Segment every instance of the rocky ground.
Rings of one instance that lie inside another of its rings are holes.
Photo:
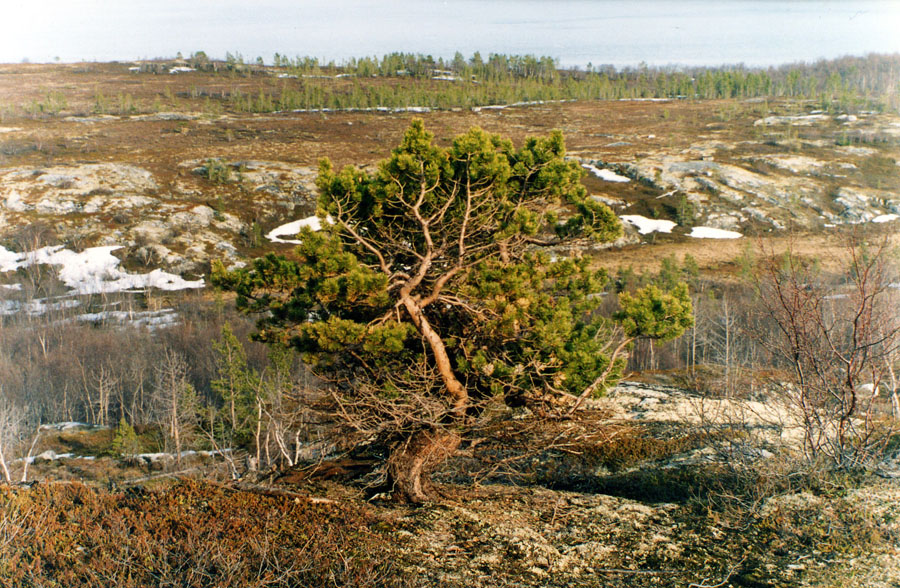
[[[365,477],[305,478],[306,465],[273,481],[242,482],[224,494],[251,492],[281,497],[288,509],[308,502],[366,515],[368,528],[391,550],[392,578],[413,586],[734,586],[861,586],[887,588],[900,584],[900,449],[894,447],[876,472],[861,478],[808,472],[798,459],[793,412],[775,396],[717,399],[666,386],[627,381],[568,420],[539,418],[525,410],[497,408],[434,477],[440,498],[432,504],[415,507],[394,504],[367,492]],[[222,480],[184,504],[190,512],[222,499],[222,488],[230,488],[226,456],[200,452],[175,460],[161,453],[121,460],[109,452],[112,429],[65,424],[44,430],[28,478],[39,481],[33,492],[48,485],[79,482],[124,493],[126,503],[136,495],[130,488],[154,488],[168,504],[185,490],[169,485],[183,476]],[[205,537],[185,538],[197,553],[208,553]],[[278,552],[286,540],[276,534],[262,539]],[[0,508],[0,533],[9,512]],[[352,539],[356,531],[348,528],[337,533]]]
[[[480,438],[470,441],[437,477],[443,497],[438,503],[410,509],[376,501],[372,505],[401,549],[405,571],[418,585],[471,586],[866,586],[891,587],[900,584],[900,488],[896,463],[887,459],[878,475],[856,480],[805,476],[788,455],[796,443],[789,409],[774,398],[714,400],[676,389],[632,382],[621,385],[572,421],[546,422],[521,413],[504,416]],[[301,486],[301,490],[358,502],[363,499],[354,486]],[[697,408],[712,401],[717,407]]]
[[[739,238],[719,246],[711,259],[707,239],[687,238],[697,226],[776,238],[790,230],[814,234],[840,225],[895,223],[900,212],[900,117],[895,113],[818,111],[813,103],[782,101],[640,101],[547,103],[505,108],[414,113],[358,112],[243,114],[211,110],[201,97],[190,99],[199,89],[237,84],[252,94],[253,77],[237,82],[195,73],[189,77],[131,76],[125,67],[73,72],[66,68],[10,67],[2,72],[9,83],[0,96],[4,106],[0,120],[0,242],[22,248],[23,225],[45,227],[43,239],[81,248],[98,244],[121,245],[126,264],[195,275],[205,274],[213,258],[234,263],[272,247],[264,235],[278,225],[315,213],[315,171],[319,158],[328,156],[338,164],[372,165],[387,154],[412,116],[422,116],[441,142],[475,124],[517,140],[557,128],[565,132],[569,153],[590,170],[584,181],[593,195],[622,215],[674,221],[670,236],[631,227],[611,263],[661,257],[629,254],[640,243],[678,245],[713,267],[731,260],[740,250]],[[91,113],[92,98],[63,83],[70,77],[81,84],[89,80],[103,88],[126,87],[138,97],[179,96],[149,111],[116,115]],[[70,98],[59,112],[24,115],[30,84],[46,93],[57,87]]]
[[[222,259],[231,264],[246,258],[246,250],[262,243],[258,219],[314,213],[314,169],[273,162],[245,161],[222,163],[222,178],[210,181],[208,167],[218,165],[217,161],[190,160],[179,163],[173,181],[163,185],[147,170],[130,163],[94,163],[62,166],[8,168],[0,170],[0,196],[3,209],[0,215],[0,230],[11,238],[29,224],[52,227],[55,239],[65,243],[101,245],[125,245],[127,260],[142,266],[156,266],[181,274],[201,274],[207,271],[211,259]],[[253,210],[242,210],[250,202]]]
[[[800,116],[769,116],[753,121],[752,138],[740,141],[728,140],[715,130],[687,148],[674,152],[663,149],[648,153],[637,161],[614,162],[633,179],[651,186],[662,194],[684,197],[692,222],[718,228],[745,231],[751,226],[780,230],[790,226],[802,229],[814,229],[841,224],[895,221],[900,208],[897,180],[897,143],[900,138],[900,118],[872,113],[834,116],[814,111]]]
[[[712,508],[705,517],[699,502],[649,502],[607,495],[549,490],[541,487],[521,488],[487,486],[429,510],[399,515],[400,536],[404,538],[410,573],[423,580],[420,585],[481,586],[678,586],[705,585],[738,586],[896,586],[900,576],[897,544],[880,544],[876,553],[852,548],[856,539],[869,540],[874,526],[879,537],[897,534],[895,501],[900,495],[895,484],[881,483],[833,500],[805,492],[766,499],[753,521],[740,520],[740,528]],[[857,518],[846,515],[853,510],[863,514]]]

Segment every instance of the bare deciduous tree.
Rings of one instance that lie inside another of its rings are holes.
[[[21,451],[26,445],[29,427],[27,407],[16,405],[3,395],[3,388],[0,384],[0,471],[3,477],[3,481],[8,484],[12,483],[12,477],[9,466],[18,450],[23,464],[22,474],[20,479],[22,483],[27,482],[28,468],[33,452],[41,433],[40,427],[36,427],[30,444],[25,454],[21,456]]]
[[[891,299],[891,269],[888,238],[872,245],[855,236],[847,241],[844,275],[830,279],[812,262],[800,259],[790,251],[777,257],[771,250],[757,272],[757,285],[765,321],[774,321],[777,335],[762,342],[790,369],[789,382],[784,388],[797,411],[805,431],[804,449],[811,460],[825,459],[840,468],[866,466],[878,455],[892,431],[890,421],[880,417],[876,409],[879,389],[891,381],[892,364],[900,343],[900,320]]]
[[[197,395],[187,376],[188,367],[185,358],[167,348],[162,363],[157,367],[156,376],[155,397],[157,404],[157,419],[175,456],[176,464],[180,464],[182,448],[190,442],[197,427],[198,412],[199,408]]]
[[[0,397],[0,470],[2,470],[3,479],[8,484],[12,483],[11,474],[9,468],[9,461],[12,457],[13,451],[16,445],[21,441],[21,437],[23,421],[21,411],[8,402],[4,399]]]

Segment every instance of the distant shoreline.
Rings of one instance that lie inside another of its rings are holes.
[[[887,0],[776,2],[687,0],[677,3],[661,0],[626,3],[603,0],[556,0],[552,3],[523,0],[496,0],[487,3],[469,0],[376,3],[371,0],[336,0],[330,2],[271,0],[250,9],[248,5],[231,0],[215,3],[178,3],[168,0],[109,3],[44,1],[40,8],[18,3],[4,8],[5,29],[0,54],[0,62],[15,63],[25,59],[39,63],[146,59],[204,49],[211,57],[222,58],[230,51],[271,63],[274,54],[318,56],[322,62],[340,62],[355,56],[379,56],[399,50],[452,60],[455,52],[551,55],[563,66],[586,68],[588,64],[624,67],[681,65],[687,67],[742,63],[755,67],[870,53],[900,52],[900,3]]]

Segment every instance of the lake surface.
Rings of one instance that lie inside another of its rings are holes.
[[[276,52],[289,56],[310,55],[339,62],[353,56],[380,55],[394,51],[414,52],[449,58],[458,50],[468,57],[474,52],[549,55],[567,66],[652,64],[712,65],[737,63],[763,65],[878,52],[900,53],[900,0],[839,1],[653,0],[622,2],[607,0],[419,0],[415,2],[379,0],[290,1],[282,0],[195,0],[190,2],[166,0],[42,0],[15,2],[7,1],[0,10],[0,62],[36,61],[125,60],[190,53],[201,49],[214,58],[239,51],[249,61],[261,56],[269,63]]]

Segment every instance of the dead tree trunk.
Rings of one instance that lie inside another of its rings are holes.
[[[0,469],[2,469],[3,479],[7,485],[12,483],[11,476],[6,462],[6,458],[3,451],[3,444],[4,443],[0,442]]]

